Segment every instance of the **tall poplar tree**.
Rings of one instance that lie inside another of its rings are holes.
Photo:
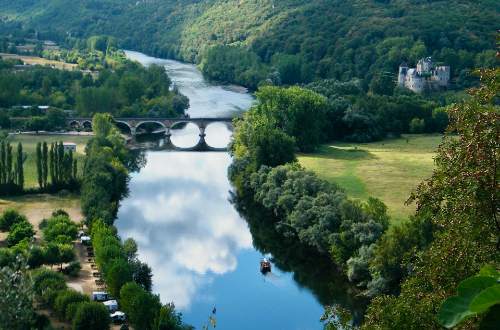
[[[19,142],[17,149],[17,161],[16,165],[17,169],[16,171],[17,177],[17,184],[20,190],[24,190],[24,171],[23,167],[24,159],[22,144],[20,143]]]
[[[43,189],[43,179],[42,160],[42,149],[41,144],[39,141],[36,146],[36,162],[37,174],[38,182],[40,189]]]
[[[54,145],[52,142],[49,154],[49,160],[50,176],[52,185],[56,184],[55,167],[55,150]]]
[[[0,151],[0,182],[1,184],[5,184],[6,182],[6,150],[5,141],[3,141],[1,142]]]
[[[44,188],[45,188],[49,185],[47,183],[48,175],[48,146],[46,142],[43,142],[42,153],[42,179]]]
[[[78,173],[78,168],[77,159],[73,159],[73,167],[72,172],[73,180],[75,180],[76,182]]]
[[[13,158],[12,147],[10,143],[7,143],[6,152],[6,180],[9,185],[12,185],[14,179],[13,176]]]

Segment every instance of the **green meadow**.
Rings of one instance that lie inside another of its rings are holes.
[[[20,141],[23,146],[23,151],[28,155],[24,164],[25,186],[26,188],[37,187],[38,183],[36,165],[36,143],[46,141],[50,149],[50,144],[54,142],[72,142],[77,144],[77,151],[75,155],[80,169],[83,164],[85,146],[90,137],[91,136],[77,136],[55,135],[41,135],[43,134],[35,135],[26,135],[10,135],[6,140],[12,144],[14,155],[16,155],[17,145]]]
[[[405,204],[410,194],[422,180],[430,176],[434,166],[433,158],[436,150],[442,139],[442,135],[405,135],[399,138],[370,143],[351,143],[337,142],[321,146],[315,154],[298,154],[299,163],[306,168],[315,172],[321,177],[342,187],[350,197],[363,200],[371,196],[379,198],[387,205],[389,213],[394,222],[403,220],[414,212],[415,206]]]

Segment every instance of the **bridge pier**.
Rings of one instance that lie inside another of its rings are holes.
[[[136,135],[136,127],[134,126],[130,126],[131,135],[134,139]]]

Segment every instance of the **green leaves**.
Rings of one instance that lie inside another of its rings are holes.
[[[447,328],[451,328],[471,316],[474,316],[488,311],[492,306],[500,304],[500,284],[498,284],[500,278],[500,274],[492,266],[485,266],[480,272],[478,276],[474,276],[464,280],[459,285],[457,291],[458,295],[450,297],[444,301],[438,314],[439,323]]]
[[[490,308],[490,307],[495,305],[500,304],[500,283],[485,289],[478,294],[473,300],[469,306],[472,311],[476,313],[480,313],[484,312]]]

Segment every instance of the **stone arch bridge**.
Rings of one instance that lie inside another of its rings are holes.
[[[134,140],[140,127],[146,124],[156,124],[165,130],[164,137],[164,143],[162,149],[184,151],[227,151],[227,147],[223,148],[217,148],[209,146],[205,140],[206,135],[205,131],[208,126],[213,123],[223,123],[231,132],[233,129],[232,118],[226,118],[114,118],[115,123],[126,127],[130,130],[130,134]],[[173,144],[171,140],[171,131],[176,126],[190,123],[195,124],[199,130],[199,141],[195,146],[186,148],[178,147]],[[92,129],[92,118],[86,118],[81,117],[77,118],[68,118],[67,121],[68,126],[86,128]]]

